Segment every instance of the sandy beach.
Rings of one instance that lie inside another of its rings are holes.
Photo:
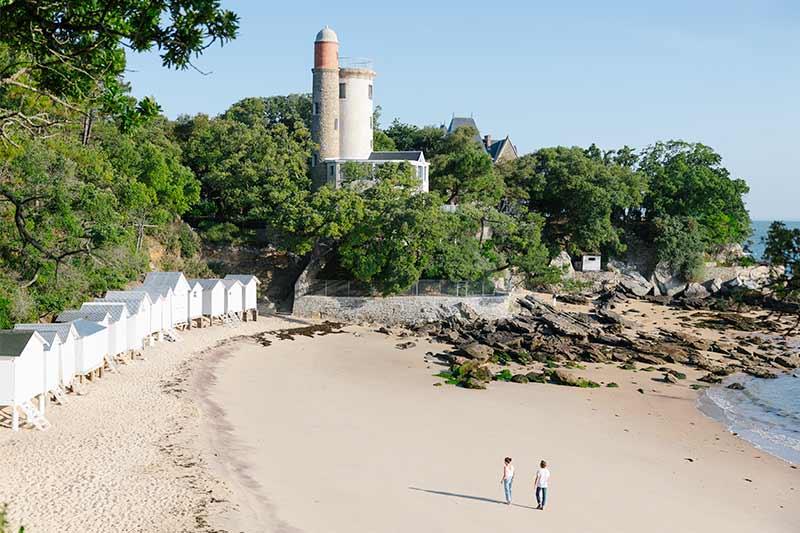
[[[159,343],[144,350],[144,359],[122,365],[118,374],[108,373],[102,378],[84,386],[85,396],[70,395],[66,406],[50,404],[46,413],[53,426],[45,432],[29,429],[14,433],[9,429],[7,417],[2,417],[0,432],[0,502],[8,503],[12,525],[24,524],[26,533],[159,532],[204,531],[210,492],[220,485],[210,477],[195,448],[199,409],[184,393],[183,379],[204,350],[228,339],[290,324],[280,319],[262,318],[236,327],[217,326],[184,333],[182,343]]]
[[[527,527],[560,532],[797,532],[800,528],[800,471],[729,434],[720,424],[703,416],[696,408],[697,392],[684,385],[668,385],[653,380],[649,372],[627,372],[610,366],[585,369],[596,380],[619,382],[620,387],[586,390],[539,384],[492,383],[486,392],[435,385],[438,366],[424,355],[437,346],[421,341],[411,350],[398,350],[393,339],[364,328],[349,328],[342,334],[277,341],[267,348],[251,342],[242,343],[213,365],[214,382],[193,392],[205,396],[202,434],[213,455],[214,472],[227,480],[238,511],[215,516],[211,522],[225,531],[388,532],[451,532],[520,531]],[[539,459],[549,461],[552,475],[548,509],[542,513],[533,509],[532,479]],[[513,456],[517,469],[512,508],[502,505],[501,468],[504,455]]]
[[[670,385],[654,380],[653,373],[623,371],[612,365],[591,365],[577,373],[605,383],[615,381],[620,388],[579,389],[541,384],[492,383],[484,392],[443,385],[435,375],[442,367],[425,353],[445,348],[417,338],[415,347],[401,351],[395,345],[408,340],[376,333],[373,328],[350,326],[339,333],[282,340],[275,330],[304,327],[309,323],[288,318],[186,332],[182,344],[162,343],[145,350],[145,360],[132,362],[90,385],[66,406],[51,405],[47,414],[54,426],[46,432],[0,428],[0,501],[9,502],[12,524],[25,523],[27,532],[302,532],[515,531],[538,527],[560,532],[796,532],[800,527],[800,471],[737,438],[696,410],[697,393],[684,384]],[[549,461],[552,475],[548,509],[542,513],[533,509],[532,479],[539,459]],[[505,455],[513,456],[517,469],[514,506],[502,506],[501,467]],[[688,369],[689,381],[700,374]]]

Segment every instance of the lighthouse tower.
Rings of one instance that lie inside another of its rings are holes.
[[[312,89],[312,140],[318,144],[320,150],[313,156],[312,165],[315,171],[315,176],[322,172],[317,178],[325,178],[325,165],[321,164],[324,160],[336,160],[340,157],[339,125],[339,58],[338,54],[339,44],[337,34],[327,26],[318,32],[314,45],[314,61]]]

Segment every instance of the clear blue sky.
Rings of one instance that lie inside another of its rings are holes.
[[[800,219],[800,4],[797,0],[645,2],[641,1],[503,2],[407,1],[399,3],[331,1],[272,2],[223,0],[222,4],[241,15],[240,37],[223,48],[210,48],[195,64],[207,73],[166,71],[155,53],[129,57],[129,76],[135,96],[155,95],[169,117],[200,112],[215,115],[243,97],[310,92],[313,42],[316,32],[327,23],[339,33],[342,56],[372,57],[376,69],[375,102],[383,107],[383,126],[395,118],[422,125],[447,123],[452,114],[474,116],[482,133],[496,137],[509,135],[522,154],[544,146],[597,144],[606,150],[627,144],[639,148],[670,137],[707,143],[723,155],[727,168],[750,183],[748,203],[753,219]]]

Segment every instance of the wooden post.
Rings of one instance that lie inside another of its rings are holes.
[[[12,405],[12,431],[19,431],[19,413],[16,405]]]

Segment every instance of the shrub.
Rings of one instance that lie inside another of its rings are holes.
[[[234,224],[229,222],[213,224],[201,230],[202,235],[205,240],[214,243],[233,243],[238,237],[240,232],[238,227]]]

